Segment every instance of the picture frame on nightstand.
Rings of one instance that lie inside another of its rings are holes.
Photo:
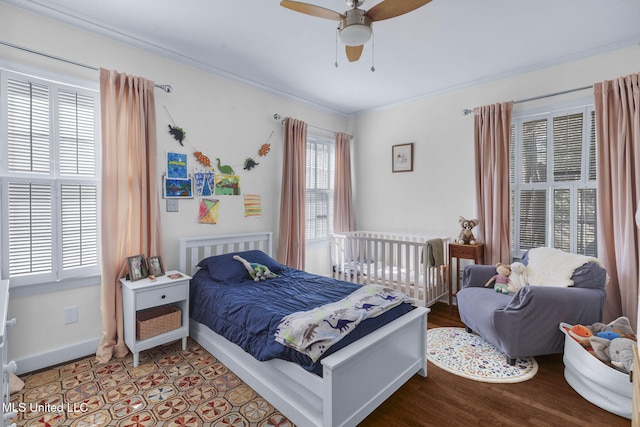
[[[157,277],[164,275],[165,273],[161,257],[159,256],[154,256],[147,258],[148,274]]]
[[[127,257],[127,265],[129,273],[128,277],[131,282],[136,281],[148,277],[148,271],[145,262],[145,257],[143,253],[138,255]]]

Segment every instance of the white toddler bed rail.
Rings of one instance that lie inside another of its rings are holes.
[[[436,238],[425,235],[367,231],[354,231],[333,234],[331,252],[333,275],[337,279],[363,284],[384,284],[400,291],[415,299],[418,304],[428,307],[448,293],[446,281],[446,265],[449,237]]]
[[[205,325],[190,319],[190,334],[194,339],[293,422],[301,426],[355,426],[390,396],[415,374],[427,377],[426,347],[427,315],[429,309],[420,306],[413,310],[322,360],[323,376],[318,376],[305,370],[297,364],[277,359],[264,362],[258,361],[240,347],[214,332]],[[257,248],[271,255],[271,232],[238,235],[185,238],[179,238],[180,270],[190,275],[196,272],[196,265],[204,254],[214,255]]]

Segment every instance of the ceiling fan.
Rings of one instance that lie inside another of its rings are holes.
[[[281,0],[280,5],[286,8],[309,15],[341,22],[338,28],[340,40],[346,45],[346,56],[350,62],[357,61],[361,56],[364,45],[372,36],[372,22],[381,21],[408,13],[430,2],[432,0],[384,0],[366,11],[358,8],[366,0],[346,0],[347,6],[352,8],[343,14],[323,7],[301,2],[289,0]]]

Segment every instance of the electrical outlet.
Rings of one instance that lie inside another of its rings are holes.
[[[166,211],[169,212],[178,212],[179,210],[179,200],[177,199],[166,199]]]
[[[71,307],[67,307],[64,309],[65,319],[65,324],[67,324],[74,323],[78,321],[78,308],[77,306],[73,306]]]

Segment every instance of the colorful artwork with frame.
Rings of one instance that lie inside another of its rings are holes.
[[[408,143],[406,144],[400,144],[392,146],[392,172],[408,172],[413,171],[413,143]]]

